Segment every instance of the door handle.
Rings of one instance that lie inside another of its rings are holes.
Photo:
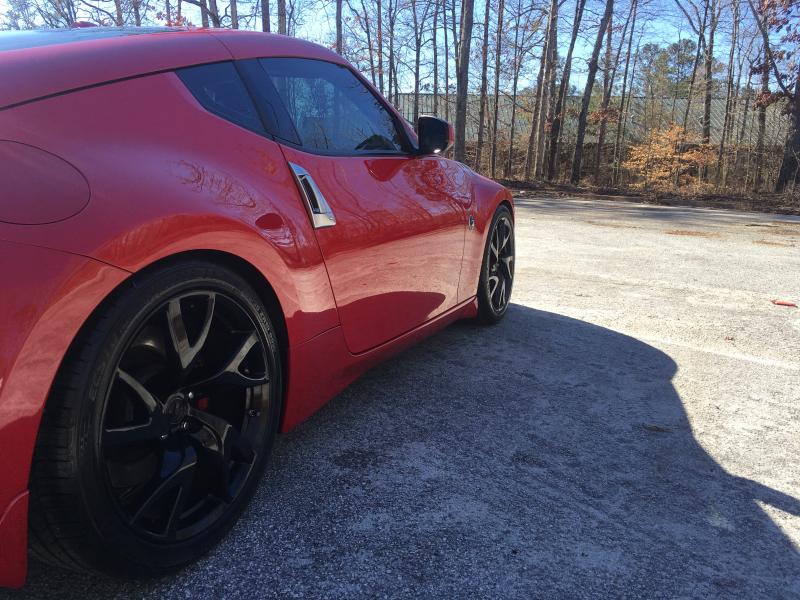
[[[324,228],[336,225],[336,219],[324,196],[311,176],[304,168],[294,163],[288,162],[289,165],[292,170],[301,193],[309,209],[314,228]]]

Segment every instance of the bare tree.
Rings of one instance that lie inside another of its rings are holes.
[[[270,4],[269,0],[260,0],[261,9],[262,31],[267,32],[271,32],[270,13]]]
[[[557,158],[559,153],[560,138],[566,100],[571,74],[571,67],[573,55],[584,11],[586,0],[576,0],[575,16],[574,16],[570,41],[565,61],[564,69],[554,110],[554,115],[549,136],[549,151],[547,171],[547,179],[552,180],[558,176],[557,168],[558,164]]]
[[[574,185],[580,182],[583,154],[583,143],[585,136],[589,106],[598,66],[598,60],[604,37],[610,19],[613,12],[614,0],[607,0],[604,12],[600,22],[588,69],[587,80],[582,100],[578,123],[572,167],[571,181]]]
[[[342,16],[343,0],[336,0],[336,12],[335,16],[336,38],[336,52],[341,55],[343,50],[342,37],[343,31],[342,20]]]
[[[468,80],[469,76],[469,61],[473,24],[474,0],[463,0],[461,16],[461,35],[457,65],[457,85],[456,108],[455,139],[454,158],[459,161],[464,162],[466,155],[466,148],[465,139],[466,131]]]
[[[800,45],[800,4],[795,0],[786,0],[781,3],[763,3],[757,9],[752,0],[747,0],[763,39],[765,60],[760,68],[764,70],[771,70],[782,95],[787,101],[787,112],[789,116],[789,132],[776,184],[776,191],[783,192],[790,186],[800,184],[800,61],[784,60],[785,73],[781,71],[780,61],[773,50],[769,34],[770,23],[782,33],[782,41],[786,46],[795,45],[795,53]],[[784,59],[794,54],[782,52]]]
[[[481,76],[477,140],[476,153],[474,164],[474,169],[480,169],[484,142],[485,120],[488,107],[488,57],[489,35],[489,28],[491,13],[491,0],[486,0],[484,10],[484,19],[483,38],[481,50]]]
[[[496,36],[494,78],[494,92],[493,94],[494,100],[492,126],[492,143],[490,161],[490,173],[493,178],[496,174],[496,162],[497,156],[499,108],[500,100],[500,88],[502,45],[503,34],[504,0],[499,0],[498,9]]]
[[[287,35],[287,11],[286,0],[277,0],[278,20],[278,33],[280,34]]]

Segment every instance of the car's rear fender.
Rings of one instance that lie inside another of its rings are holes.
[[[131,274],[125,271],[92,259],[29,245],[0,241],[0,279],[3,283],[3,304],[0,313],[0,474],[0,541],[0,586],[21,585],[24,579],[27,535],[27,489],[31,458],[44,405],[63,357],[80,328],[98,304]]]

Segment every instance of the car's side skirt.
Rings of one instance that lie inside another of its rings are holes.
[[[280,430],[285,433],[309,417],[364,372],[373,366],[458,320],[477,316],[477,303],[474,297],[459,304],[446,312],[410,331],[366,352],[355,355],[348,351],[341,326],[337,326],[322,333],[305,343],[289,349],[287,386]]]

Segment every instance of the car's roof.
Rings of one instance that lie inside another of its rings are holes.
[[[12,83],[0,86],[0,108],[68,91],[141,75],[165,71],[181,67],[225,60],[269,56],[298,56],[344,63],[343,59],[331,50],[309,42],[281,35],[239,30],[179,28],[87,27],[61,30],[36,30],[28,32],[0,32],[0,81]]]
[[[99,39],[156,33],[173,32],[181,31],[183,28],[157,27],[77,27],[75,28],[25,30],[0,32],[0,51],[21,49]]]

